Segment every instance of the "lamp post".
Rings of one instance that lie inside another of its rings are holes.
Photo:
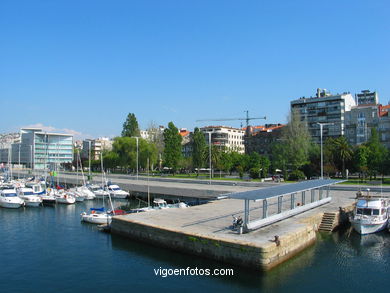
[[[326,125],[332,125],[335,123],[323,123],[317,122],[318,125],[320,125],[320,140],[321,156],[321,179],[323,179],[323,126]]]
[[[209,174],[210,172],[209,177],[209,183],[211,186],[212,171],[212,167],[211,152],[211,132],[207,132],[209,136],[209,170],[210,168],[209,172],[210,170]]]
[[[20,176],[20,149],[21,145],[19,142],[18,149],[19,149],[18,152],[18,180]]]
[[[138,171],[139,167],[139,141],[138,143],[139,137],[132,137],[136,139],[136,152],[137,150],[136,155],[136,170],[137,174],[136,172],[137,176],[136,174],[137,177],[136,177],[138,181],[139,173],[139,169]]]
[[[88,180],[91,180],[91,140],[88,141],[89,145],[89,173]]]

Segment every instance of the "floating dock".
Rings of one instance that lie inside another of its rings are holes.
[[[246,206],[241,199],[229,199],[217,200],[204,205],[182,209],[174,208],[142,213],[114,217],[111,226],[112,233],[119,234],[140,241],[144,241],[175,250],[259,270],[268,270],[295,255],[316,241],[316,234],[323,222],[324,215],[332,214],[334,223],[326,225],[331,230],[342,222],[347,220],[347,214],[352,208],[355,198],[355,192],[349,191],[338,191],[330,190],[332,201],[299,214],[291,215],[284,219],[241,235],[237,230],[232,229],[232,215],[246,217]],[[250,207],[250,217],[262,218],[264,214],[264,209],[261,202]],[[275,203],[269,202],[267,206],[267,213],[278,213],[280,207],[278,198]],[[291,197],[284,202],[286,206],[291,203]],[[251,223],[249,218],[246,223]]]

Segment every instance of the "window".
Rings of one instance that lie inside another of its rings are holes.
[[[371,215],[372,210],[370,209],[363,209],[363,215]]]
[[[373,209],[373,215],[379,215],[379,209]]]

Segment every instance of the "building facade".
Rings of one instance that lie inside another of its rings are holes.
[[[68,134],[53,133],[45,132],[38,128],[24,128],[20,130],[20,141],[11,144],[9,148],[3,149],[1,151],[0,158],[1,162],[5,163],[9,162],[12,164],[21,164],[34,169],[51,169],[58,168],[61,164],[72,163],[73,159],[73,136]]]
[[[260,126],[250,127],[249,128],[244,137],[245,153],[248,154],[255,152],[259,153],[261,155],[269,157],[267,158],[272,158],[272,148],[273,144],[279,140],[282,133],[282,129],[287,125],[279,124],[268,124],[264,126]]]
[[[351,110],[352,107],[357,105],[354,98],[350,93],[337,94],[335,95],[330,93],[323,89],[317,89],[317,93],[315,97],[306,98],[304,97],[291,102],[291,108],[292,112],[296,111],[300,114],[301,120],[306,122],[308,126],[308,129],[315,143],[320,143],[320,128],[319,123],[331,123],[331,125],[323,125],[323,139],[326,140],[329,136],[334,138],[345,135],[345,113]]]
[[[90,155],[91,156],[91,160],[100,160],[102,152],[104,151],[108,151],[112,150],[113,141],[108,138],[104,138],[92,139],[88,139],[83,141],[82,145],[82,149],[81,156],[84,159],[88,159]]]
[[[245,153],[244,138],[244,130],[237,128],[228,127],[224,126],[206,126],[199,129],[205,134],[206,143],[209,144],[209,132],[211,136],[211,144],[223,147],[227,151],[235,151],[239,153]]]
[[[367,142],[371,135],[371,129],[373,128],[378,129],[379,123],[378,108],[378,104],[362,104],[352,107],[350,111],[346,112],[345,117],[345,121],[346,127],[345,136],[350,145],[359,145]]]

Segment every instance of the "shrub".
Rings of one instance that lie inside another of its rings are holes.
[[[304,173],[300,170],[296,170],[292,172],[289,175],[288,180],[294,181],[303,180],[305,179],[305,177]]]
[[[249,170],[249,174],[252,179],[256,179],[259,178],[260,169],[258,168],[252,168]]]

